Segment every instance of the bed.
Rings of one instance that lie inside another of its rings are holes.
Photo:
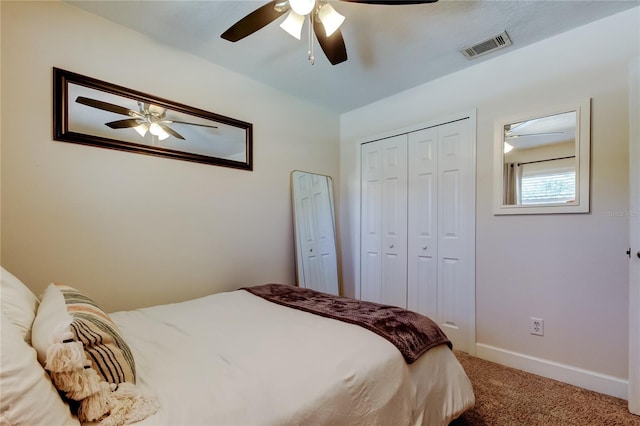
[[[135,386],[111,385],[106,392],[118,393],[127,388],[133,396],[132,415],[122,417],[102,416],[93,423],[105,425],[137,422],[141,425],[445,425],[474,405],[474,395],[468,378],[447,344],[436,344],[409,363],[404,354],[388,340],[362,326],[274,303],[244,288],[188,301],[105,315],[115,326],[135,362]],[[2,424],[44,424],[55,415],[57,424],[78,424],[73,400],[58,398],[54,385],[58,382],[46,353],[80,343],[66,331],[51,331],[53,304],[48,294],[60,290],[50,285],[39,301],[25,287],[21,290],[30,307],[37,306],[35,313],[15,320],[15,309],[6,308],[5,278],[17,279],[3,270],[2,315]],[[6,387],[25,381],[18,375],[33,376],[34,369],[41,387],[56,395],[37,396],[39,402],[32,407],[19,407],[33,398],[25,397],[35,386],[22,384],[22,395],[13,399],[4,392]],[[22,343],[22,348],[31,352],[28,374],[9,366],[13,362],[6,354],[6,341]],[[72,289],[76,299],[98,309],[94,302]],[[43,323],[50,327],[43,339]],[[38,417],[42,409],[51,414]],[[66,299],[67,312],[72,304]],[[136,416],[136,410],[145,412]]]

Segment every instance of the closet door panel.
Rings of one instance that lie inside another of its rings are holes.
[[[406,230],[404,228],[406,221],[403,219],[406,214],[406,206],[401,205],[401,203],[406,204],[406,188],[402,187],[402,181],[407,181],[396,176],[388,178],[386,176],[384,181],[383,196],[384,200],[383,207],[383,236],[385,248],[385,252],[392,254],[398,254],[401,249],[401,245],[405,239]]]
[[[459,227],[460,211],[459,207],[460,191],[460,181],[459,170],[445,170],[440,174],[441,186],[441,193],[440,200],[442,213],[440,226],[442,238],[450,241],[455,240],[459,237]]]
[[[381,258],[382,238],[382,211],[383,207],[382,192],[382,159],[383,155],[382,144],[375,142],[362,145],[361,157],[362,161],[361,194],[362,198],[361,207],[361,299],[376,302],[382,302],[382,262]]]
[[[441,311],[441,317],[440,321],[442,326],[446,326],[448,330],[444,333],[449,333],[453,330],[458,331],[459,327],[459,304],[456,303],[457,297],[457,293],[460,287],[458,281],[459,259],[443,258],[440,265],[442,289]]]
[[[467,332],[469,325],[469,319],[467,313],[471,311],[466,295],[473,280],[473,252],[469,253],[469,243],[473,241],[468,222],[474,223],[474,215],[464,214],[475,209],[475,188],[470,187],[468,174],[473,172],[473,150],[470,140],[469,125],[467,121],[462,121],[439,126],[439,167],[438,224],[439,228],[438,247],[438,265],[439,323],[452,342],[461,350],[468,351]]]
[[[362,266],[361,277],[361,295],[360,299],[373,302],[380,303],[382,302],[382,297],[381,292],[382,286],[381,263],[379,254],[367,250],[363,255],[361,262]]]
[[[383,162],[383,223],[382,227],[383,239],[382,249],[384,254],[382,261],[383,278],[382,283],[382,303],[403,307],[407,307],[407,199],[407,138],[405,134],[391,138],[382,141],[384,149]]]
[[[407,284],[408,294],[408,308],[437,320],[438,312],[437,263],[437,213],[438,177],[437,171],[438,165],[438,128],[431,128],[409,134],[408,149],[408,185],[409,189],[408,202],[408,278]]]

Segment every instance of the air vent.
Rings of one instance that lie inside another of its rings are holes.
[[[475,44],[464,48],[460,50],[469,60],[505,47],[512,45],[512,43],[506,31]]]

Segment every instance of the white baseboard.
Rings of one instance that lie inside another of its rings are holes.
[[[624,399],[628,399],[628,381],[623,379],[543,359],[483,344],[476,342],[476,357],[528,372],[534,374],[605,394]]]

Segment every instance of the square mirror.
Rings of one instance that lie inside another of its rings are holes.
[[[494,211],[496,215],[511,214],[589,213],[590,137],[590,99],[550,108],[532,113],[513,116],[497,120],[495,124],[494,161]]]

